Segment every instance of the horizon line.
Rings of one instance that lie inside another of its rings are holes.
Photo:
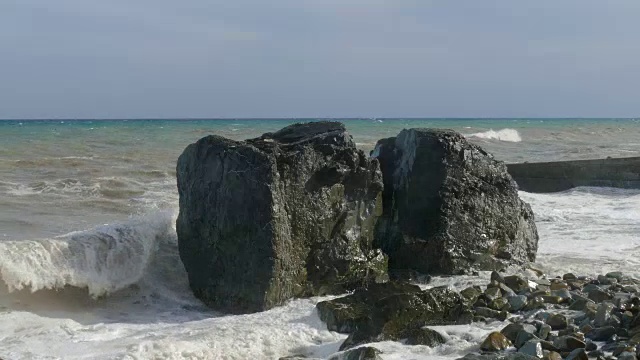
[[[630,117],[585,117],[581,116],[569,117],[555,117],[551,116],[541,117],[447,117],[418,117],[413,116],[409,117],[134,117],[130,118],[126,117],[118,118],[19,118],[0,118],[0,121],[126,121],[154,121],[152,120],[167,121],[222,120],[547,120],[551,119],[560,120],[603,119],[612,120],[631,120],[640,119],[640,116]]]

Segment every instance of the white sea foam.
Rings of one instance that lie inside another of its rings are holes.
[[[537,260],[543,268],[550,273],[558,275],[567,272],[594,275],[619,270],[640,278],[640,261],[637,256],[640,245],[637,235],[640,231],[640,191],[608,188],[584,188],[574,189],[560,193],[546,194],[532,194],[521,192],[521,197],[526,201],[531,203],[535,213],[537,226],[540,236],[540,243]]]
[[[10,291],[19,290],[27,287],[34,291],[45,289],[59,289],[68,286],[87,288],[91,296],[98,296],[122,289],[137,282],[142,276],[156,249],[159,237],[169,237],[172,231],[171,216],[165,213],[136,218],[121,224],[106,225],[92,230],[76,232],[54,238],[46,239],[11,241],[0,242],[0,277]]]
[[[490,140],[496,140],[508,142],[521,142],[522,140],[520,135],[518,131],[514,129],[505,128],[497,131],[491,130],[465,135],[468,137],[473,137]]]
[[[336,352],[346,336],[328,331],[316,314],[315,305],[321,298],[294,300],[283,306],[262,313],[234,316],[222,316],[205,310],[191,295],[186,284],[186,276],[179,259],[173,231],[166,217],[130,221],[124,228],[134,228],[139,236],[123,231],[127,239],[152,239],[143,245],[138,241],[122,240],[121,245],[132,246],[134,250],[122,251],[102,245],[81,245],[73,251],[96,253],[114,253],[112,264],[120,264],[126,258],[134,264],[107,280],[91,267],[62,266],[75,269],[62,283],[81,287],[94,280],[76,277],[78,270],[91,272],[101,283],[92,293],[102,293],[136,284],[92,303],[83,302],[81,308],[45,313],[33,301],[22,308],[0,314],[0,338],[4,342],[0,355],[7,358],[33,358],[98,359],[121,358],[158,359],[276,359],[283,356],[296,354],[325,359]],[[572,271],[582,274],[619,270],[638,276],[637,246],[636,234],[640,232],[640,192],[628,190],[580,188],[557,194],[520,194],[533,206],[540,234],[539,264],[553,276]],[[443,326],[431,327],[445,336],[446,343],[432,348],[424,346],[408,346],[398,342],[381,342],[373,345],[384,351],[382,359],[454,359],[478,349],[478,345],[489,332],[504,327],[502,321],[458,326]],[[45,262],[41,269],[30,269],[31,265],[18,261],[22,278],[40,278],[39,283],[58,284],[58,280],[50,278],[58,263],[49,260],[51,254],[70,256],[60,251],[41,251],[42,245],[31,242],[31,246],[0,248],[0,265],[13,267],[16,260],[5,261],[4,256],[25,257]],[[482,273],[480,277],[464,276],[434,278],[426,287],[445,285],[454,289],[461,289],[470,285],[488,283],[488,274]],[[67,248],[74,233],[60,239]],[[106,228],[115,237],[118,233],[115,225]],[[45,297],[41,292],[31,295],[33,299]],[[80,242],[89,237],[90,232],[84,232]],[[147,226],[142,223],[151,221],[157,225]],[[88,257],[106,259],[105,255]],[[147,256],[147,249],[151,250],[152,256]]]

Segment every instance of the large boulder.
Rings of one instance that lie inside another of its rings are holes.
[[[470,143],[461,135],[451,130],[423,129],[409,129],[401,132],[397,137],[380,140],[372,154],[380,160],[384,178],[384,212],[378,223],[376,241],[389,257],[389,269],[397,271],[413,270],[424,273],[457,274],[477,270],[498,270],[510,264],[520,264],[535,260],[538,236],[531,207],[519,198],[516,184],[508,173],[506,166],[478,146]]]
[[[434,336],[422,327],[433,325],[441,325],[464,324],[470,323],[473,317],[469,304],[460,294],[442,287],[422,291],[418,286],[401,282],[390,282],[378,284],[371,284],[367,287],[356,290],[353,294],[343,297],[318,303],[317,308],[320,319],[326,323],[328,330],[350,334],[340,348],[345,349],[365,343],[389,340],[397,341],[407,339],[412,343],[419,342],[418,337]],[[438,339],[429,340],[429,344],[436,344]]]
[[[256,312],[274,307],[293,297],[342,293],[372,281],[384,281],[386,276],[386,257],[372,246],[375,222],[381,211],[382,178],[377,161],[358,150],[342,124],[333,121],[291,125],[275,133],[268,133],[259,138],[243,141],[235,141],[217,136],[207,136],[188,146],[178,160],[177,171],[180,210],[176,225],[180,256],[186,268],[191,288],[197,297],[215,309],[235,313]]]

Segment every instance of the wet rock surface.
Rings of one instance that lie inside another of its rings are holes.
[[[639,281],[618,272],[591,278],[581,275],[580,280],[573,274],[566,274],[562,277],[550,278],[526,279],[528,284],[535,283],[536,287],[520,288],[519,294],[526,296],[528,304],[521,310],[510,309],[509,324],[500,331],[513,345],[501,351],[487,345],[495,342],[495,333],[490,334],[479,347],[481,353],[467,356],[463,359],[493,359],[500,355],[509,360],[516,353],[539,359],[635,359],[640,353],[640,295],[637,288]],[[487,302],[486,290],[483,294],[478,290],[474,310],[474,314],[486,314],[483,305]],[[559,289],[569,290],[569,296],[562,301],[544,301],[545,297]],[[498,288],[498,281],[505,281],[510,277],[493,274],[487,289]],[[524,284],[524,281],[517,280],[510,284]],[[468,289],[463,293],[472,294]],[[589,296],[595,292],[599,296]],[[496,291],[490,294],[497,295]]]
[[[431,347],[443,342],[442,336],[423,327],[430,325],[464,324],[471,323],[472,315],[470,307],[458,293],[442,288],[436,288],[422,291],[418,286],[399,282],[390,282],[382,284],[372,284],[366,288],[358,289],[351,295],[318,303],[317,308],[320,319],[326,323],[329,330],[350,334],[340,348],[346,349],[365,343],[388,340],[398,341],[403,340],[416,344],[423,342]]]
[[[368,347],[364,346],[356,349],[348,350],[341,354],[330,357],[329,360],[382,360],[381,356],[380,358],[381,351],[373,347]]]
[[[319,303],[317,308],[321,319],[326,322],[329,329],[350,334],[340,349],[346,349],[366,343],[391,340],[403,342],[408,345],[420,344],[432,347],[446,343],[446,338],[428,326],[468,323],[470,318],[490,324],[505,321],[510,322],[487,335],[477,346],[477,351],[460,358],[467,360],[547,359],[551,360],[582,359],[637,359],[640,354],[640,294],[638,290],[639,281],[617,273],[618,280],[602,286],[603,279],[582,276],[583,281],[579,287],[570,285],[573,279],[552,278],[515,275],[518,279],[511,278],[511,284],[528,284],[518,289],[518,296],[524,296],[528,301],[523,309],[511,309],[506,301],[502,310],[495,310],[485,306],[488,301],[494,303],[497,299],[514,296],[515,291],[507,287],[504,281],[510,277],[495,273],[486,287],[473,286],[457,293],[440,287],[422,291],[418,286],[400,282],[377,284],[357,290],[352,295]],[[571,299],[558,303],[540,301],[543,296],[552,292],[548,284],[557,284],[553,287],[571,289]],[[597,304],[587,298],[592,284],[612,297]],[[608,319],[605,326],[597,327],[596,322],[601,323],[604,318]],[[570,309],[577,303],[582,303],[579,310]]]
[[[468,142],[461,134],[448,130],[424,129],[409,129],[401,132],[397,137],[380,140],[373,153],[380,161],[384,179],[384,213],[378,223],[376,234],[377,243],[389,257],[389,268],[395,272],[409,269],[424,273],[457,274],[478,270],[497,270],[514,263],[521,264],[535,260],[538,238],[531,208],[518,197],[517,188],[504,163],[497,161],[481,148]]]
[[[386,257],[372,246],[375,222],[381,211],[382,178],[377,161],[356,149],[355,144],[343,125],[335,121],[291,125],[275,133],[268,133],[259,138],[243,141],[235,141],[217,136],[208,136],[187,147],[178,160],[177,171],[180,211],[176,225],[180,255],[188,274],[190,286],[196,296],[212,308],[233,313],[256,312],[274,307],[293,297],[343,293],[367,282],[386,280]]]

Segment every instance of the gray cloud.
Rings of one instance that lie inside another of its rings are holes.
[[[635,0],[620,1],[573,0],[555,1],[462,0],[452,1],[418,0],[306,0],[242,1],[95,0],[10,0],[0,3],[0,118],[63,117],[186,117],[405,116],[639,116],[638,87],[640,80],[640,48],[635,24],[640,14],[640,3]]]

